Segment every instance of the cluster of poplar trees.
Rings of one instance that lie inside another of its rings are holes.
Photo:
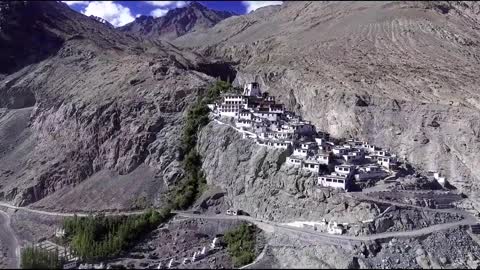
[[[63,260],[59,255],[58,251],[49,251],[33,246],[29,246],[31,247],[26,247],[22,249],[21,256],[21,269],[61,269],[63,265]]]
[[[210,111],[207,104],[212,103],[220,97],[221,93],[232,91],[238,91],[238,89],[234,89],[230,83],[219,80],[207,89],[206,93],[200,96],[196,102],[192,106],[188,112],[181,139],[181,156],[183,167],[185,172],[185,176],[183,180],[172,197],[172,208],[177,209],[187,209],[203,191],[206,184],[205,176],[201,168],[202,162],[201,157],[196,150],[198,134],[201,128],[208,124],[209,120],[208,115]]]
[[[95,217],[78,217],[66,218],[64,221],[65,237],[69,240],[71,247],[77,256],[83,260],[89,262],[93,262],[99,259],[117,256],[123,250],[128,247],[141,236],[157,227],[170,216],[170,211],[160,211],[150,210],[141,215],[112,217],[99,216]]]

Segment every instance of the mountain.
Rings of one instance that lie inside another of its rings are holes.
[[[177,46],[190,48],[206,56],[222,58],[237,63],[236,83],[241,84],[256,78],[261,86],[318,127],[337,137],[357,137],[394,151],[411,163],[420,171],[432,170],[441,171],[454,186],[474,197],[478,196],[480,185],[480,170],[477,165],[480,160],[477,154],[480,150],[480,74],[480,5],[476,2],[445,1],[425,2],[398,1],[394,2],[291,2],[278,6],[266,7],[246,15],[224,20],[211,28],[182,36],[172,42]]]
[[[113,46],[123,47],[128,43],[135,42],[132,38],[106,27],[99,27],[98,20],[93,20],[68,8],[67,4],[54,2],[34,2],[24,1],[8,2],[4,1],[0,3],[0,61],[0,73],[4,74],[13,72],[24,66],[37,62],[57,53],[67,40],[80,40],[89,39],[95,41],[96,44],[102,48],[109,48]]]
[[[430,2],[397,1],[387,2],[302,2],[286,1],[281,5],[264,7],[243,16],[224,15],[215,17],[198,3],[171,11],[162,18],[141,17],[127,27],[115,28],[96,18],[77,13],[60,1],[0,2],[0,202],[58,211],[122,210],[164,205],[167,194],[178,187],[178,182],[185,178],[179,150],[188,108],[216,77],[233,79],[238,86],[255,80],[278,101],[336,138],[356,137],[390,150],[413,166],[409,171],[439,170],[453,186],[469,197],[459,203],[478,213],[480,178],[480,80],[480,4],[473,2],[442,1]],[[474,224],[475,220],[467,216],[462,220],[460,208],[426,210],[426,205],[447,206],[463,195],[430,190],[417,192],[402,189],[429,187],[432,183],[414,173],[400,176],[395,183],[377,186],[380,192],[346,192],[318,187],[318,175],[285,165],[288,151],[259,146],[228,126],[212,121],[197,132],[196,149],[201,157],[202,174],[208,183],[193,209],[213,215],[231,208],[243,210],[261,222],[256,223],[270,235],[258,261],[265,268],[293,267],[318,268],[426,268],[437,265],[445,268],[478,267],[479,246],[460,224]],[[33,242],[54,232],[53,220],[17,210],[11,220],[21,241]],[[180,258],[190,256],[207,240],[199,227],[188,220],[186,226],[197,233],[192,237],[181,227],[182,240],[192,249],[182,249]],[[151,255],[135,261],[135,266],[156,267],[166,259],[148,245]],[[342,224],[346,230],[343,236],[331,237],[319,234],[327,230],[320,220]],[[309,226],[289,230],[284,223],[316,221],[317,233]],[[176,239],[175,222],[169,223],[169,236],[155,232],[144,237]],[[210,234],[223,225],[219,220],[206,230]],[[139,258],[138,245],[130,250]],[[127,264],[131,265],[133,256],[126,254]],[[224,258],[225,250],[213,255]]]
[[[151,22],[143,38],[125,29],[116,29],[76,12],[59,2],[1,2],[0,96],[2,137],[0,156],[2,198],[26,204],[61,196],[64,201],[84,200],[75,196],[88,185],[90,191],[101,179],[128,178],[131,173],[140,173],[137,167],[146,166],[152,173],[144,180],[163,179],[165,183],[173,183],[181,174],[173,154],[178,143],[173,134],[180,129],[183,111],[198,89],[213,77],[234,78],[239,85],[254,79],[289,107],[320,128],[337,137],[355,136],[396,152],[421,171],[440,170],[454,186],[475,197],[480,181],[477,153],[480,149],[480,95],[479,91],[480,37],[479,31],[480,7],[476,2],[286,2],[280,6],[265,7],[243,16],[233,16],[209,28],[199,29],[175,38],[179,32],[175,30],[170,43],[158,40],[154,29],[193,29],[200,26],[198,13],[207,14],[207,9],[197,3],[171,11],[164,17],[156,19],[144,17],[136,21]],[[119,204],[112,200],[103,207],[128,207],[126,201]],[[163,192],[152,189],[145,195],[152,200]],[[100,206],[108,196],[94,198]],[[151,131],[139,127],[152,125]],[[145,191],[136,190],[132,197]],[[83,201],[85,209],[91,205]]]
[[[108,27],[113,28],[114,28],[114,26],[106,20],[97,16],[91,15],[90,16],[90,17],[101,23],[106,24]]]
[[[176,156],[184,110],[209,81],[222,69],[222,63],[212,63],[196,54],[160,41],[140,40],[72,10],[64,2],[2,2],[0,36],[1,40],[0,115],[0,198],[20,205],[33,204],[46,207],[83,210],[92,209],[129,208],[135,206],[136,199],[142,197],[149,203],[161,203],[164,191],[182,175]]]
[[[191,32],[207,29],[213,26],[219,22],[236,14],[230,12],[213,10],[206,7],[197,2],[192,2],[185,7],[173,9],[168,11],[165,16],[155,18],[151,16],[147,16],[143,15],[137,18],[132,22],[124,26],[117,28],[121,31],[146,38],[161,39],[170,40],[185,34]]]

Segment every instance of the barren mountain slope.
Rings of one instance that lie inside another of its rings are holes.
[[[194,69],[209,71],[210,66],[197,55],[180,50],[167,44],[147,41],[139,42],[93,19],[70,10],[66,4],[55,2],[18,2],[9,7],[10,16],[26,21],[25,10],[35,9],[38,15],[30,24],[46,32],[59,42],[45,55],[36,49],[37,43],[25,43],[24,48],[31,54],[25,56],[23,64],[12,70],[7,62],[2,62],[8,72],[0,83],[0,200],[12,200],[22,205],[36,202],[38,206],[83,210],[117,208],[128,208],[132,206],[143,206],[154,201],[158,203],[166,187],[177,179],[181,172],[175,159],[178,135],[181,130],[183,110],[195,97],[196,93],[212,78]],[[24,37],[33,30],[19,21],[3,20],[0,37],[15,35]],[[1,44],[13,49],[18,49],[17,39],[5,38]],[[10,52],[0,51],[0,57],[5,57]]]
[[[121,31],[144,38],[169,40],[174,39],[187,33],[207,29],[213,26],[224,19],[234,15],[233,13],[224,11],[211,10],[197,2],[192,2],[185,7],[169,10],[166,15],[156,18],[149,16],[141,16],[137,18],[132,22],[117,29]]]
[[[357,136],[393,150],[421,169],[442,171],[453,185],[475,195],[480,181],[479,157],[480,145],[480,31],[480,4],[473,2],[329,2],[286,2],[281,6],[265,7],[245,16],[228,18],[212,28],[200,33],[193,33],[177,38],[174,42],[178,46],[192,47],[209,55],[220,57],[239,63],[236,82],[241,84],[256,78],[266,90],[270,91],[321,129],[329,131],[334,136]]]

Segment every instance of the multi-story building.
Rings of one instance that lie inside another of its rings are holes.
[[[339,188],[344,190],[348,190],[351,185],[351,177],[349,176],[341,175],[337,175],[331,174],[333,175],[322,175],[318,177],[318,185],[326,187]]]
[[[328,165],[324,168],[331,170],[332,162],[337,164],[330,175],[318,175],[318,185],[348,190],[353,181],[364,181],[370,179],[379,179],[389,174],[386,170],[394,169],[398,163],[396,157],[388,152],[366,142],[353,139],[347,140],[344,144],[337,145],[331,141],[328,133],[316,130],[315,126],[294,113],[286,110],[283,105],[276,103],[274,97],[261,92],[259,84],[254,82],[245,85],[242,94],[234,93],[223,94],[220,103],[208,104],[209,109],[217,116],[234,118],[237,129],[243,133],[243,138],[250,138],[255,140],[259,145],[281,149],[292,153],[286,160],[286,165],[319,174],[321,166]],[[351,164],[368,164],[358,167]],[[332,155],[336,157],[333,161],[331,160]]]
[[[382,178],[388,176],[388,173],[383,170],[382,168],[377,165],[376,165],[368,164],[370,165],[363,166],[358,168],[356,173],[354,177],[356,181],[363,181]]]

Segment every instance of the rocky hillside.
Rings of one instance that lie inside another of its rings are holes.
[[[274,150],[259,146],[250,139],[243,139],[241,134],[226,125],[221,125],[215,122],[210,122],[201,132],[199,139],[199,152],[204,158],[203,167],[208,183],[226,192],[222,203],[234,208],[241,209],[255,217],[285,222],[290,222],[296,220],[315,220],[339,218],[338,222],[358,222],[372,218],[380,213],[368,203],[360,203],[346,197],[341,193],[313,188],[317,180],[311,172],[303,172],[295,168],[291,168],[285,164],[286,157],[291,153],[278,149]]]
[[[247,15],[230,18],[205,31],[184,35],[173,42],[179,46],[194,48],[205,55],[218,57],[239,63],[236,83],[241,84],[256,78],[265,90],[270,91],[286,104],[319,127],[338,137],[356,136],[392,150],[420,169],[441,171],[453,185],[473,195],[478,191],[480,180],[479,158],[477,154],[480,150],[480,82],[480,36],[479,32],[480,4],[473,2],[286,2],[280,6],[265,7]]]
[[[0,16],[2,20],[0,37],[2,38],[0,55],[3,76],[0,81],[0,199],[14,202],[20,205],[35,203],[39,206],[72,209],[99,209],[141,207],[152,202],[160,203],[163,191],[181,175],[176,158],[179,133],[182,127],[183,111],[205,84],[214,79],[206,74],[221,67],[221,62],[212,66],[198,55],[158,42],[147,41],[141,42],[96,20],[73,11],[65,4],[58,2],[15,2],[3,3]]]
[[[165,16],[155,18],[151,16],[147,16],[143,15],[137,18],[132,22],[117,29],[121,31],[145,38],[160,39],[171,40],[188,33],[207,29],[212,27],[222,20],[235,15],[230,12],[213,10],[208,8],[197,2],[192,2],[186,7],[169,10]]]

